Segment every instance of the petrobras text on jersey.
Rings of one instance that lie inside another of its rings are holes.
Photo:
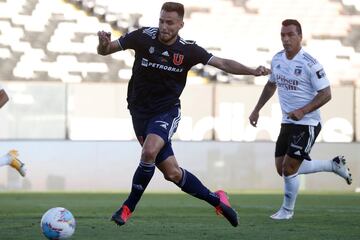
[[[182,68],[177,68],[169,66],[164,65],[162,64],[150,62],[148,59],[144,58],[142,58],[142,62],[141,65],[145,67],[150,67],[160,69],[167,71],[174,72],[183,72],[184,69]]]

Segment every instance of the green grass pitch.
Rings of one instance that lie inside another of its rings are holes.
[[[236,228],[232,227],[224,218],[216,216],[213,209],[204,202],[183,194],[156,194],[146,193],[132,217],[126,225],[119,227],[109,221],[111,214],[125,198],[125,194],[110,193],[0,193],[0,240],[38,240],[45,239],[42,235],[39,225],[42,214],[51,207],[61,206],[67,208],[74,214],[77,222],[77,227],[72,239],[77,240],[106,240],[121,239],[134,240],[204,239],[208,240],[217,239],[264,239],[285,240],[298,239],[304,240],[325,239],[339,239],[343,240],[360,239],[360,194],[352,193],[324,193],[320,194],[302,193],[298,196],[296,210],[293,220],[276,222],[268,217],[277,210],[282,201],[282,194],[230,194],[230,200],[233,206],[238,211],[240,218],[240,225]]]

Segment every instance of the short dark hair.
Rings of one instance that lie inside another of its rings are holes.
[[[302,35],[302,30],[301,25],[297,20],[293,19],[287,19],[283,21],[282,24],[283,26],[287,26],[292,25],[296,26],[297,33],[300,35]]]
[[[180,3],[174,2],[165,2],[162,6],[161,10],[163,10],[167,12],[176,12],[179,16],[182,19],[184,16],[184,11],[185,13],[184,6],[184,5]]]

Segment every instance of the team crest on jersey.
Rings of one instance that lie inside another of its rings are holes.
[[[155,50],[153,46],[152,45],[149,49],[149,53],[152,54],[153,54]]]
[[[173,61],[174,65],[181,65],[183,63],[184,55],[176,53],[173,55]]]
[[[302,71],[303,70],[299,68],[295,68],[294,73],[296,76],[300,76]]]

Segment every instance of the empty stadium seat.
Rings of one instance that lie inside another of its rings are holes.
[[[0,2],[0,59],[11,59],[1,66],[0,78],[11,80],[24,80],[77,82],[90,81],[123,81],[129,78],[134,57],[131,51],[121,52],[108,57],[98,56],[96,52],[98,30],[113,31],[113,40],[125,32],[143,26],[157,26],[158,14],[163,1],[134,0],[125,5],[121,1],[101,0],[70,0],[66,2],[59,0],[8,0]],[[183,0],[186,10],[185,27],[179,32],[183,38],[193,40],[210,51],[217,49],[214,53],[219,56],[234,59],[254,67],[260,64],[268,64],[274,54],[282,48],[279,34],[282,20],[286,18],[298,18],[302,24],[304,44],[327,68],[333,84],[340,84],[345,81],[359,81],[360,75],[359,53],[360,43],[357,27],[360,23],[359,12],[343,14],[345,7],[350,6],[358,10],[359,6],[358,0],[340,0],[336,1],[326,0],[276,0],[272,1],[262,0]],[[223,81],[226,77],[221,71],[203,67],[201,72],[197,66],[195,72],[208,76],[219,75]],[[263,80],[253,82],[263,84]]]

